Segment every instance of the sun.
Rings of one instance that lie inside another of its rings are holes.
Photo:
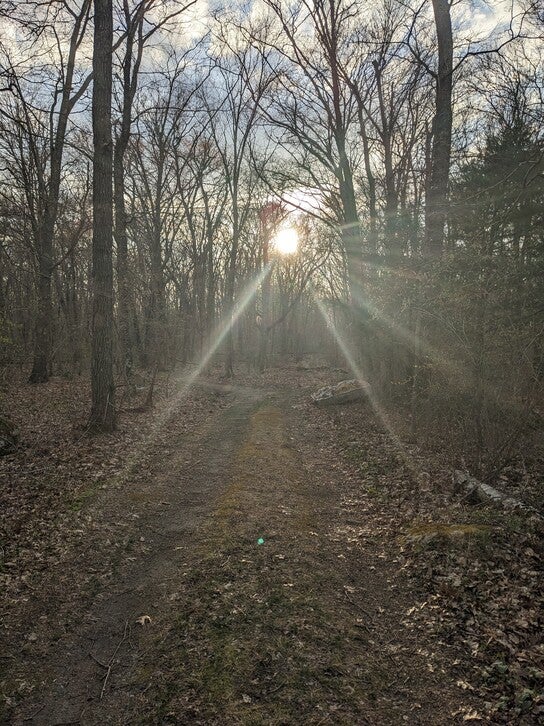
[[[297,230],[293,227],[283,227],[274,236],[272,240],[272,244],[274,248],[279,254],[287,256],[287,255],[291,255],[297,252],[299,241]]]

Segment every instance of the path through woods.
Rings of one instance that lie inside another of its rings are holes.
[[[95,527],[57,566],[48,570],[21,609],[18,634],[22,639],[23,617],[34,637],[21,648],[14,621],[9,653],[12,680],[32,684],[22,698],[13,699],[10,723],[55,724],[452,724],[471,713],[470,694],[455,685],[462,674],[455,648],[435,640],[409,613],[422,601],[401,570],[394,505],[375,495],[387,472],[392,483],[404,475],[388,439],[376,422],[370,420],[361,445],[367,460],[367,481],[354,480],[346,452],[330,436],[336,414],[312,408],[298,380],[282,384],[261,389],[202,384],[194,395],[204,402],[188,428],[183,397],[140,458],[134,456],[129,474],[92,496],[82,509]]]

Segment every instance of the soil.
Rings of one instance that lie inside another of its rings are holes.
[[[316,409],[309,401],[309,391],[344,376],[329,370],[299,371],[293,367],[237,386],[210,379],[187,390],[181,379],[127,450],[116,452],[117,470],[51,508],[51,525],[36,546],[43,552],[56,527],[66,533],[45,566],[10,579],[10,598],[3,608],[2,690],[5,698],[4,723],[45,725],[82,724],[445,724],[487,720],[482,699],[469,684],[470,657],[462,639],[445,638],[428,624],[436,607],[428,590],[408,570],[404,536],[419,497],[417,453],[401,453],[367,404],[353,404],[366,419],[364,430],[355,434],[346,422],[351,408]],[[7,558],[17,570],[17,547],[10,538]],[[105,451],[104,439],[94,445]]]

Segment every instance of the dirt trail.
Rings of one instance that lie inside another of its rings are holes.
[[[163,454],[164,436],[158,439],[150,457],[130,456],[129,470],[148,466],[148,475],[135,487],[129,473],[122,482],[103,492],[89,507],[89,516],[99,523],[99,528],[112,544],[108,551],[111,562],[93,562],[92,542],[75,553],[67,568],[99,566],[101,571],[111,573],[109,586],[99,579],[82,593],[54,591],[54,583],[44,583],[44,591],[37,594],[28,618],[45,612],[48,620],[54,619],[58,597],[59,617],[70,617],[71,623],[57,640],[35,654],[27,652],[27,664],[40,675],[42,683],[33,691],[31,703],[22,703],[13,723],[57,724],[66,723],[103,723],[101,703],[113,688],[122,692],[122,681],[137,656],[136,639],[139,647],[146,639],[135,619],[149,613],[154,625],[160,622],[161,612],[160,603],[169,593],[170,582],[183,566],[185,552],[192,548],[195,532],[208,515],[225,483],[225,472],[242,436],[251,410],[259,398],[259,392],[247,391],[239,394],[229,405],[216,411],[187,436],[183,429],[183,398],[170,414],[167,422],[172,448],[168,456]],[[118,645],[115,661],[102,692],[108,664]],[[71,615],[62,612],[63,606],[73,608]],[[105,554],[97,551],[97,558]]]
[[[444,644],[425,643],[425,636],[406,623],[406,612],[417,603],[392,557],[385,557],[379,522],[363,498],[344,481],[341,461],[328,433],[326,418],[309,418],[301,396],[293,390],[217,389],[223,401],[193,432],[181,434],[183,407],[169,421],[170,454],[164,456],[159,440],[148,461],[148,476],[134,488],[129,479],[97,497],[89,507],[93,517],[104,520],[104,532],[114,537],[119,518],[126,548],[112,546],[109,583],[98,580],[93,591],[73,592],[64,602],[77,610],[69,628],[34,656],[26,654],[27,665],[41,673],[40,683],[18,707],[12,722],[49,726],[65,724],[349,724],[448,724],[461,721],[469,706],[467,695],[457,689],[450,665],[453,656]],[[151,619],[143,626],[135,621],[145,614]],[[82,558],[82,566],[89,566],[88,552]]]

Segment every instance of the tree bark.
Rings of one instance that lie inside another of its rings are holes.
[[[236,274],[236,265],[238,253],[238,220],[237,209],[235,205],[234,216],[235,221],[232,242],[229,256],[225,290],[225,309],[230,317],[229,328],[227,334],[225,359],[224,368],[225,377],[230,378],[234,376],[234,332],[233,328],[234,322],[234,293]]]
[[[376,181],[372,170],[370,158],[370,147],[369,140],[363,116],[363,110],[361,104],[358,104],[358,114],[360,133],[363,145],[363,157],[364,165],[368,186],[369,228],[368,236],[367,236],[369,252],[372,257],[376,256],[378,244],[377,235],[377,224],[378,218],[376,192]]]
[[[40,243],[39,261],[38,300],[38,313],[36,319],[33,364],[28,382],[33,384],[46,382],[49,378],[50,370],[51,334],[52,305],[51,301],[52,255],[52,250]]]
[[[267,364],[268,346],[268,340],[270,329],[270,306],[271,284],[271,276],[269,271],[262,282],[262,312],[260,328],[258,360],[258,367],[260,372],[264,372]],[[262,225],[262,261],[263,271],[268,266],[269,260],[269,235],[270,231],[265,221]]]
[[[333,133],[338,156],[337,174],[343,214],[341,237],[346,256],[349,290],[352,312],[352,332],[356,348],[359,348],[364,336],[364,323],[366,316],[363,304],[362,236],[356,201],[353,177],[353,172],[347,151],[347,122],[342,104],[341,80],[338,51],[338,16],[339,4],[333,0],[328,1],[328,31],[323,36],[323,43],[327,50],[331,76]]]
[[[91,371],[92,406],[89,425],[92,430],[111,431],[115,426],[115,410],[113,368],[113,188],[112,180],[113,152],[111,125],[113,20],[112,0],[94,0],[95,16],[93,55],[93,72],[94,76],[92,108],[94,153],[93,160],[93,248],[92,252],[93,270],[92,362]]]
[[[124,375],[129,378],[133,364],[133,344],[130,332],[130,313],[131,303],[129,286],[127,215],[125,200],[125,155],[130,140],[132,120],[131,116],[133,104],[137,89],[139,71],[143,53],[143,40],[141,32],[144,14],[138,10],[134,17],[131,17],[128,3],[124,3],[125,19],[127,30],[123,67],[122,107],[120,129],[114,145],[114,198],[115,220],[115,238],[117,254],[116,266],[118,289],[118,319],[120,360]]]
[[[398,262],[401,254],[398,237],[397,221],[398,209],[398,196],[395,181],[393,158],[393,142],[392,125],[388,117],[382,83],[382,69],[377,61],[373,61],[381,124],[380,135],[383,147],[385,178],[385,245],[393,258],[394,262]]]

